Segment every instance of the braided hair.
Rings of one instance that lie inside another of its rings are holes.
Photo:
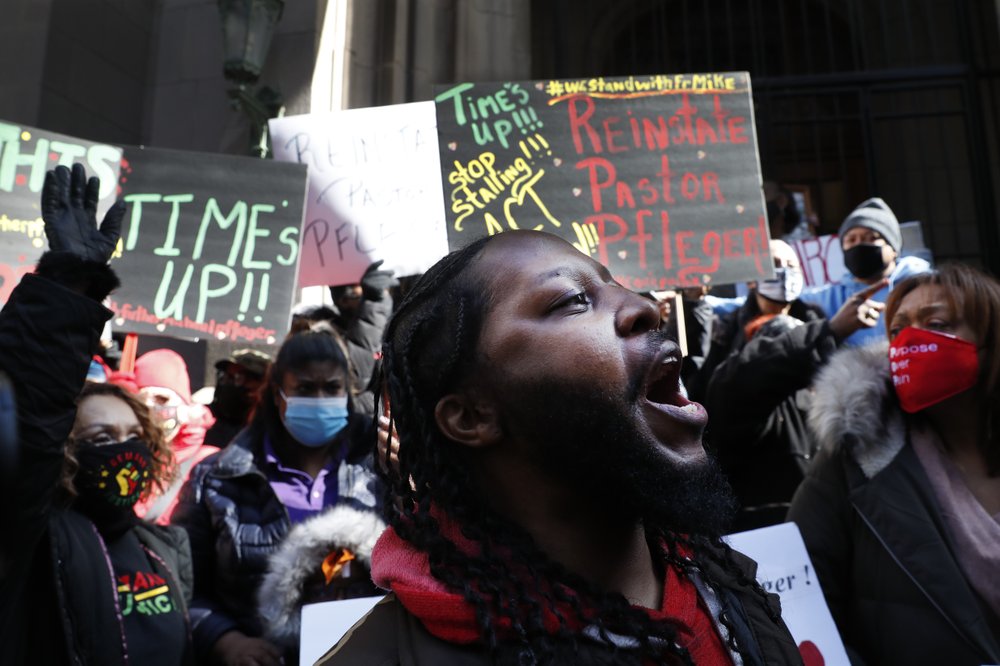
[[[580,663],[582,653],[594,664],[693,663],[690,653],[679,643],[675,625],[654,620],[643,610],[630,605],[623,595],[605,593],[547,556],[524,529],[491,509],[467,472],[467,449],[442,435],[433,417],[438,399],[460,388],[475,368],[481,329],[493,298],[488,279],[472,270],[490,238],[486,237],[452,253],[429,269],[402,301],[385,330],[382,373],[383,391],[388,391],[392,420],[400,436],[398,464],[376,466],[384,481],[386,519],[400,537],[427,554],[432,575],[471,604],[483,641],[498,664],[535,664]],[[739,583],[754,591],[774,622],[780,621],[780,613],[757,582],[747,577],[732,559],[732,551],[720,539],[676,534],[664,526],[646,526],[652,552],[663,549],[666,564],[682,572],[697,570],[699,576],[721,599],[721,586],[702,565],[707,557]],[[446,536],[438,518],[442,512],[460,527],[463,538],[476,545],[473,553],[459,547]],[[726,613],[718,619],[729,629],[731,649],[741,651]]]

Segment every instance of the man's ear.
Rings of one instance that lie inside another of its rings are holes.
[[[436,405],[434,415],[437,426],[446,437],[460,444],[475,448],[490,446],[495,444],[501,439],[502,433],[495,408],[487,403],[479,401],[468,395],[452,393],[442,397]]]

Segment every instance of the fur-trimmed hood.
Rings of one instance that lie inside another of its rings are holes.
[[[386,525],[374,510],[364,511],[343,504],[339,504],[295,526],[288,534],[277,551],[270,558],[267,572],[258,591],[258,609],[270,641],[290,647],[297,647],[300,629],[300,613],[303,602],[303,591],[308,579],[318,571],[327,555],[339,548],[346,548],[353,552],[359,562],[370,570],[372,549]]]
[[[888,355],[888,342],[861,347],[844,348],[833,356],[828,364],[816,377],[813,386],[815,391],[808,418],[810,428],[817,438],[821,448],[829,450],[842,446],[858,464],[866,477],[870,479],[889,464],[904,446],[906,441],[906,426],[891,383]]]

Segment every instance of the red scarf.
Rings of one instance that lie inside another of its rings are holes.
[[[453,592],[431,574],[427,555],[402,538],[391,527],[383,532],[372,553],[372,579],[380,588],[392,590],[406,609],[420,620],[431,634],[450,643],[472,644],[481,641],[481,632],[476,622],[474,607],[459,593]],[[692,581],[668,564],[664,581],[663,606],[658,610],[643,608],[653,620],[667,622],[674,626],[679,643],[689,651],[696,664],[732,664],[729,654],[716,631],[711,618]],[[464,538],[455,524],[436,515],[443,534],[466,554],[474,554],[478,549],[476,544]],[[554,633],[559,627],[559,621],[550,608],[542,612],[546,629]],[[511,621],[502,616],[498,621],[497,633],[502,636],[511,630]],[[564,617],[575,617],[567,604],[560,609]],[[579,630],[583,627],[577,623],[571,629]]]

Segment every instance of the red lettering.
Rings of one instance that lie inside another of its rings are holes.
[[[646,269],[647,265],[646,252],[646,245],[653,236],[645,231],[645,219],[651,215],[651,211],[645,210],[641,210],[636,213],[636,233],[629,239],[638,246],[640,268]]]
[[[672,193],[672,172],[670,168],[668,155],[664,154],[661,157],[661,166],[660,171],[655,174],[660,178],[662,182],[663,199],[664,203],[671,204],[675,203]]]
[[[630,187],[624,182],[616,182],[617,207],[622,208],[626,206],[633,209],[635,208],[635,201]]]
[[[713,144],[718,142],[718,137],[714,128],[710,125],[708,121],[702,118],[695,118],[696,134],[696,140],[698,145],[704,145],[707,139]]]
[[[714,190],[716,202],[725,204],[725,198],[721,191],[719,183],[719,178],[716,172],[709,171],[702,174],[702,185],[704,200],[708,201],[712,199],[712,193]]]
[[[739,256],[734,248],[734,245],[737,241],[736,236],[740,233],[738,229],[731,229],[723,232],[723,256],[726,258],[739,258]]]
[[[652,119],[646,118],[642,119],[643,130],[646,140],[647,149],[661,151],[665,149],[669,143],[669,135],[666,120],[661,116],[657,116],[655,125]]]
[[[640,197],[640,201],[646,205],[650,205],[656,203],[658,196],[655,188],[651,184],[649,178],[642,178],[638,181],[637,188],[643,193]]]
[[[585,131],[590,142],[594,153],[598,154],[602,152],[599,133],[588,123],[595,110],[593,99],[587,96],[579,95],[571,98],[567,106],[570,126],[576,152],[581,155],[584,151],[583,140],[580,134],[581,128]],[[577,103],[582,103],[585,108],[582,114],[577,111]]]
[[[741,117],[733,117],[728,120],[728,128],[730,139],[730,143],[737,144],[743,144],[748,143],[749,139],[744,126],[745,119]]]
[[[683,266],[697,263],[697,259],[688,257],[687,253],[690,249],[690,238],[694,235],[694,231],[680,231],[675,236],[677,248],[677,252],[679,264]]]
[[[588,178],[592,200],[592,205],[595,212],[602,212],[601,190],[609,187],[616,181],[616,168],[609,160],[599,157],[588,157],[579,161],[576,166],[577,170],[584,169],[589,169]],[[602,181],[598,180],[598,168],[603,168],[606,175],[606,180]]]
[[[721,139],[724,143],[726,140],[726,129],[725,118],[730,115],[728,111],[722,109],[720,95],[714,95],[714,111],[713,116],[715,119]]]
[[[695,173],[688,172],[682,177],[681,186],[681,194],[688,200],[693,200],[697,195],[700,188],[700,181]]]
[[[709,258],[711,262],[709,266],[703,270],[707,273],[713,273],[718,270],[720,262],[721,239],[719,234],[714,231],[708,231],[704,237],[702,243],[702,248],[705,256]]]
[[[678,129],[677,133],[673,143],[676,144],[684,144],[682,143],[694,144],[694,134],[692,124],[692,118],[697,111],[696,107],[692,106],[689,101],[689,93],[683,93],[682,98],[682,105],[670,120],[669,125]]]
[[[612,129],[611,125],[617,125],[619,121],[618,116],[612,116],[607,118],[603,121],[603,125],[607,147],[610,153],[616,153],[623,152],[628,150],[627,146],[619,146],[614,143],[614,139],[622,135],[624,131],[617,129]]]
[[[615,243],[625,238],[628,230],[626,223],[619,215],[612,213],[593,215],[586,217],[585,224],[594,224],[598,235],[598,250],[600,263],[608,266],[609,260],[608,248],[610,244]],[[607,222],[616,225],[616,230],[613,235],[608,233],[606,227]]]
[[[664,210],[661,213],[661,236],[663,251],[664,268],[669,271],[672,267],[672,247],[670,241],[670,220],[668,211]]]

